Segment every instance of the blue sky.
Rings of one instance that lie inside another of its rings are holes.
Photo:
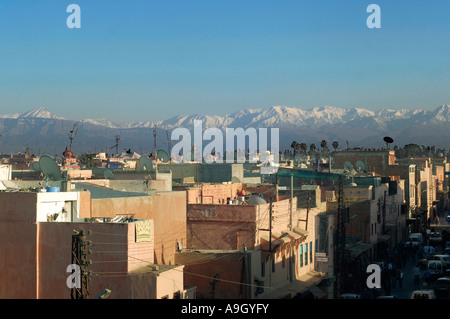
[[[136,0],[130,1],[70,0],[1,0],[0,5],[0,114],[22,112],[43,106],[58,115],[74,119],[89,118],[107,118],[114,121],[143,121],[164,119],[181,114],[226,114],[249,108],[262,108],[278,105],[311,108],[315,106],[362,107],[375,110],[381,108],[433,108],[450,103],[450,0],[417,1],[382,1],[342,0],[338,1],[194,0]],[[67,7],[72,2],[81,7],[81,29],[70,29],[66,27]],[[373,2],[381,7],[381,29],[368,29],[366,7]]]

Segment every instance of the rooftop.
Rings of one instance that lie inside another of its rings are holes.
[[[88,183],[74,183],[76,190],[88,190],[91,194],[91,199],[112,198],[135,197],[144,196],[148,196],[148,194],[135,192],[119,191],[113,190],[108,188],[90,184]]]

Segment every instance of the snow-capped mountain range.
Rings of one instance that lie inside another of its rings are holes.
[[[223,130],[228,127],[233,128],[280,128],[280,147],[288,148],[292,141],[320,144],[320,140],[339,141],[343,145],[348,142],[355,147],[374,147],[383,145],[382,137],[388,135],[394,138],[394,142],[401,146],[410,143],[450,147],[450,105],[443,105],[432,109],[385,109],[374,111],[362,108],[343,108],[330,106],[316,107],[309,109],[286,106],[275,106],[267,108],[249,109],[226,115],[208,115],[198,114],[177,116],[161,121],[155,121],[116,123],[106,119],[84,119],[77,121],[70,120],[57,115],[42,107],[20,114],[0,115],[0,147],[17,145],[32,146],[32,142],[45,146],[44,140],[48,141],[57,139],[59,143],[66,144],[67,135],[75,122],[80,126],[78,141],[73,145],[85,149],[94,148],[98,151],[113,140],[114,135],[121,134],[124,145],[128,138],[129,148],[151,148],[148,144],[153,145],[153,130],[155,126],[164,131],[180,127],[191,129],[195,120],[202,120],[203,128],[214,127]],[[159,143],[167,143],[165,133],[160,135]]]
[[[180,127],[191,127],[195,120],[202,120],[204,127],[215,127],[222,129],[229,127],[255,128],[264,127],[293,128],[301,126],[312,126],[358,124],[364,126],[372,125],[382,127],[389,126],[390,122],[407,121],[411,124],[442,123],[450,122],[450,105],[443,105],[432,110],[420,109],[385,109],[374,111],[362,108],[342,108],[330,106],[316,107],[309,109],[285,106],[275,106],[267,108],[249,109],[226,115],[204,115],[200,114],[188,115],[181,115],[161,121],[129,122],[118,123],[105,119],[82,119],[77,123],[87,123],[116,129],[133,128],[147,128],[156,126],[160,128],[169,129]],[[44,107],[40,107],[21,114],[14,114],[0,115],[0,118],[23,119],[29,118],[51,119],[68,120],[49,111]]]

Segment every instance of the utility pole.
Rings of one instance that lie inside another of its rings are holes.
[[[335,288],[336,294],[336,298],[340,297],[343,280],[345,279],[345,255],[346,235],[345,224],[346,208],[344,207],[343,194],[343,177],[339,178],[338,191],[338,201],[337,224],[336,238],[335,249],[335,264],[336,284]]]
[[[386,197],[387,191],[384,191],[384,195],[382,211],[383,218],[382,225],[382,233],[385,234],[386,232],[385,226],[386,212]]]
[[[169,129],[166,129],[167,142],[168,146],[168,154],[170,158],[171,156],[171,144],[174,142],[170,140],[169,135]]]
[[[87,247],[91,245],[91,242],[87,240],[87,235],[90,235],[90,231],[86,232],[81,230],[82,231],[74,231],[74,234],[72,236],[72,264],[77,265],[80,272],[80,287],[71,287],[71,299],[89,299],[89,284],[91,272],[88,269],[88,265],[93,262],[87,258],[88,253],[89,254],[93,252]]]
[[[157,137],[156,139],[157,135],[157,127],[155,124],[153,133],[154,135],[154,156],[156,160],[157,157]]]
[[[218,282],[219,273],[216,273],[214,276],[214,277],[213,281],[209,283],[210,287],[211,287],[210,296],[211,299],[214,299],[215,295],[215,289]]]
[[[305,230],[309,229],[308,228],[308,220],[310,208],[310,204],[311,198],[310,191],[308,191],[307,205],[306,218],[306,219],[302,220],[304,219],[299,219],[299,221],[304,221],[305,223]]]
[[[269,228],[267,229],[258,229],[261,231],[268,231],[269,233],[269,247],[268,252],[271,253],[272,251],[272,218],[273,220],[272,211],[272,201],[273,203],[272,195],[269,199]]]

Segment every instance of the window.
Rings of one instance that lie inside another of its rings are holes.
[[[265,264],[264,260],[261,264],[261,276],[264,277],[265,275]]]
[[[308,245],[307,243],[303,246],[305,246],[305,259],[304,257],[305,261],[305,265],[308,265]]]
[[[303,245],[300,245],[300,255],[299,253],[300,259],[300,267],[303,267]]]
[[[310,245],[309,249],[310,255],[310,263],[314,262],[313,261],[313,257],[312,250],[313,252],[312,246],[312,242],[310,242],[310,244],[308,245]]]

